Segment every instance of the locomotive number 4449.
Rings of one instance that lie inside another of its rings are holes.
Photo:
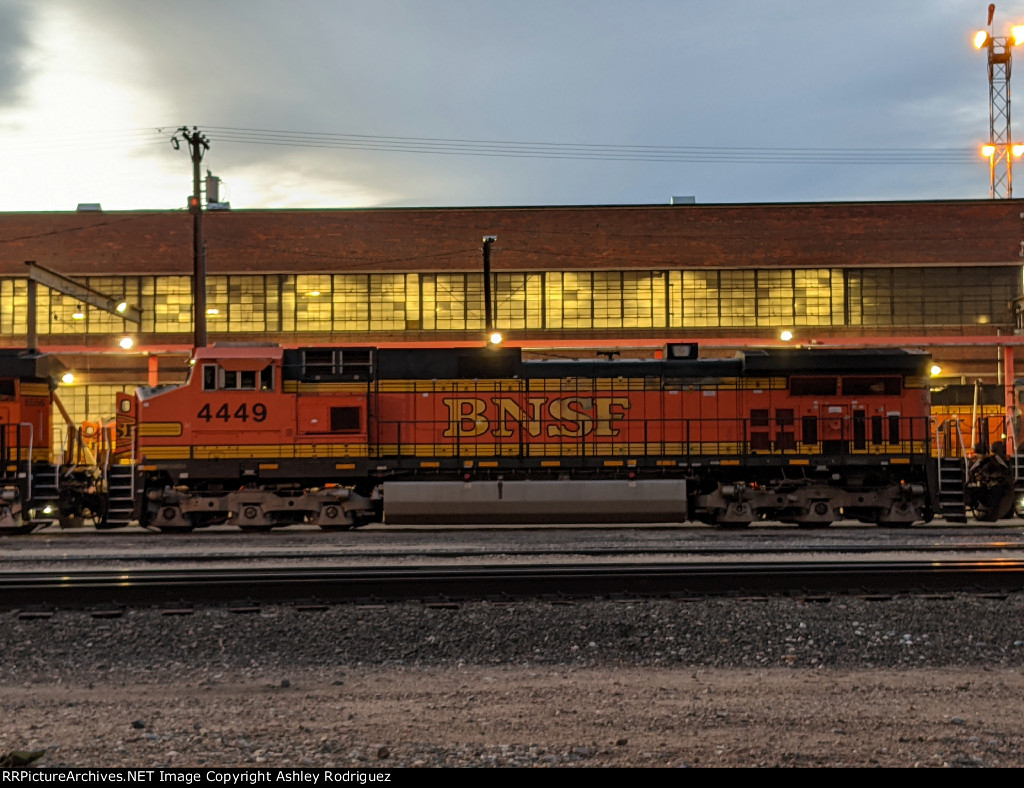
[[[215,412],[211,403],[207,403],[197,412],[197,417],[203,419],[207,422],[217,419],[227,422],[235,420],[245,422],[251,419],[256,422],[263,422],[267,416],[267,407],[261,403],[255,403],[250,406],[246,403],[239,404],[232,412],[228,404],[222,404]]]

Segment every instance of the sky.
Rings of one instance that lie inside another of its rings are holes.
[[[299,208],[663,204],[684,196],[705,204],[988,198],[990,169],[978,150],[989,134],[987,60],[970,39],[986,22],[988,4],[977,0],[861,0],[843,3],[806,0],[177,0],[0,0],[0,211],[73,211],[79,203],[99,203],[104,210],[183,209],[192,190],[192,164],[178,128],[196,129],[208,142],[201,166],[221,179],[220,199],[236,209]],[[1008,36],[1011,23],[1024,22],[1024,0],[997,4],[992,34]]]

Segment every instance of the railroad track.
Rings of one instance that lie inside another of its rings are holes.
[[[290,603],[387,602],[414,599],[433,601],[480,599],[646,597],[850,594],[859,595],[909,593],[1009,593],[1024,590],[1024,561],[989,558],[977,560],[846,561],[671,563],[565,563],[408,567],[320,568],[310,567],[264,568],[85,570],[16,571],[0,574],[0,609],[74,609],[78,608],[259,603]]]

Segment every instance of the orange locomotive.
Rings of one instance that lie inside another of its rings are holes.
[[[70,429],[68,446],[54,446],[52,423],[54,403],[64,413],[55,392],[57,377],[65,370],[55,357],[24,349],[2,349],[0,353],[0,532],[26,532],[57,519],[64,525],[79,524],[87,520],[99,523],[103,518],[106,501],[100,459],[77,442],[77,432]]]
[[[517,349],[425,349],[214,347],[197,350],[191,376],[184,386],[147,388],[118,398],[118,477],[111,476],[109,524],[134,519],[162,530],[183,530],[224,522],[255,531],[307,521],[325,528],[347,528],[380,519],[390,522],[501,522],[696,521],[735,526],[768,519],[819,527],[842,517],[890,526],[930,520],[935,507],[937,476],[932,458],[925,354],[906,351],[793,349],[745,352],[732,359],[697,359],[695,345],[668,345],[661,359],[527,361]]]

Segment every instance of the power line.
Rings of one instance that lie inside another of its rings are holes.
[[[737,163],[927,164],[976,163],[979,157],[973,148],[895,148],[733,147],[622,145],[575,143],[523,142],[450,138],[426,138],[308,132],[208,126],[211,137],[228,143],[368,150],[396,152],[495,157],[628,161]]]
[[[356,150],[429,155],[607,161],[643,161],[661,163],[762,164],[947,165],[979,163],[978,151],[972,147],[900,148],[670,146],[486,140],[432,137],[412,137],[258,129],[241,127],[204,126],[210,139],[224,145],[261,145],[300,148]],[[167,144],[167,138],[177,127],[158,126],[77,134],[44,134],[24,138],[8,137],[6,151],[22,153],[50,153],[75,150],[109,149],[111,143],[134,147]]]

